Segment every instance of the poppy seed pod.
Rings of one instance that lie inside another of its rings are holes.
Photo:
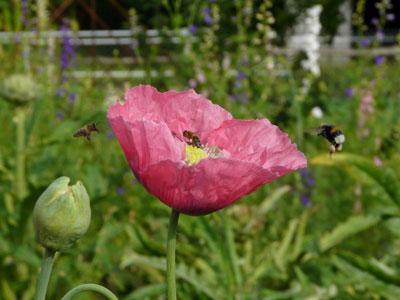
[[[13,74],[2,81],[0,85],[0,96],[6,100],[10,102],[15,104],[20,105],[26,104],[38,98],[38,89],[37,85],[29,76],[21,74]]]
[[[37,241],[46,248],[51,249],[56,251],[63,250],[70,247],[73,243],[84,235],[89,227],[91,214],[89,197],[85,188],[82,183],[78,181],[75,185],[69,186],[70,179],[67,177],[61,177],[52,182],[49,187],[44,191],[35,204],[33,215],[33,219],[36,236]]]

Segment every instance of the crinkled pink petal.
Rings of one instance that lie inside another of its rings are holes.
[[[132,121],[133,122],[125,121],[121,116],[109,119],[110,124],[123,150],[128,161],[136,176],[139,176],[148,166],[156,164],[161,161],[167,160],[180,161],[184,160],[184,144],[173,136],[165,123],[156,123],[150,120]]]
[[[253,191],[263,184],[276,178],[276,174],[251,163],[242,161],[223,158],[216,159],[206,159],[191,167],[186,166],[184,163],[169,161],[163,161],[155,165],[149,167],[142,175],[142,183],[150,193],[154,195],[167,205],[183,213],[191,215],[204,215],[228,206],[241,197]]]
[[[161,93],[151,86],[141,86],[128,90],[124,104],[115,104],[108,110],[108,119],[120,143],[134,173],[150,193],[156,196],[167,205],[181,212],[193,215],[207,214],[227,206],[266,183],[295,170],[306,166],[306,160],[304,156],[283,132],[266,120],[233,120],[229,113],[192,90],[182,92],[172,91]],[[190,130],[200,135],[201,142],[211,147],[218,146],[225,156],[217,158],[207,158],[190,167],[185,164],[185,144],[182,140],[183,130]]]
[[[232,119],[231,114],[219,106],[214,104],[209,100],[203,96],[198,94],[193,90],[189,90],[180,92],[176,91],[160,92],[153,87],[148,85],[142,85],[129,89],[125,95],[125,104],[118,103],[112,106],[108,114],[108,118],[114,118],[118,115],[129,121],[148,119],[157,122],[165,122],[174,134],[182,138],[182,131],[187,130],[195,132],[201,137],[206,133],[220,126],[223,121]]]
[[[296,145],[291,142],[287,134],[283,132],[276,126],[272,124],[266,119],[256,120],[240,120],[235,119],[225,121],[219,128],[211,132],[207,137],[205,141],[207,144],[216,145],[220,148],[229,152],[232,158],[249,162],[259,165],[265,169],[269,169],[278,167],[284,173],[276,175],[280,176],[291,171],[306,167],[307,163],[304,154],[297,150]]]

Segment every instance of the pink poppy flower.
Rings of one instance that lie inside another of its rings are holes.
[[[125,103],[112,105],[108,112],[108,120],[124,152],[133,173],[149,192],[159,198],[162,202],[180,212],[192,215],[204,215],[223,208],[231,204],[243,196],[252,192],[262,185],[298,169],[306,167],[307,162],[305,157],[290,140],[287,134],[266,119],[256,120],[242,120],[234,119],[231,114],[193,90],[160,92],[151,86],[141,85],[128,90],[125,96]],[[183,134],[186,130],[195,134],[193,141]]]

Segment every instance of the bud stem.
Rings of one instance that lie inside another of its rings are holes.
[[[18,107],[15,112],[15,116],[14,120],[16,125],[16,163],[15,186],[15,190],[18,200],[22,200],[26,195],[25,163],[25,111],[23,107]]]
[[[112,300],[118,300],[117,296],[113,294],[110,290],[100,285],[96,284],[83,284],[78,286],[77,286],[72,289],[65,294],[61,299],[62,300],[68,300],[73,299],[74,296],[80,293],[87,291],[92,291],[102,295],[107,299]]]
[[[167,300],[176,300],[176,285],[175,264],[176,239],[176,231],[178,223],[179,217],[179,212],[173,209],[172,209],[170,217],[168,233],[167,242]]]
[[[41,269],[38,280],[37,284],[37,288],[34,300],[45,300],[48,284],[52,270],[55,254],[56,252],[47,248],[45,248],[44,254],[42,260]]]

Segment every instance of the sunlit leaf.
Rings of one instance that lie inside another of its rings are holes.
[[[361,156],[352,154],[346,154],[341,153],[337,154],[333,154],[331,158],[326,155],[322,155],[315,157],[310,160],[311,164],[330,167],[338,167],[351,166],[356,168],[363,173],[366,177],[357,177],[357,179],[364,179],[364,183],[369,184],[373,183],[378,186],[389,196],[392,201],[398,205],[400,205],[400,183],[394,171],[387,167],[376,167],[372,162],[372,161]]]
[[[320,238],[319,243],[321,252],[324,252],[335,246],[339,244],[346,239],[354,235],[375,225],[380,221],[380,217],[372,215],[361,215],[359,216],[353,216],[348,219],[344,222],[338,225],[331,231],[325,234]]]

